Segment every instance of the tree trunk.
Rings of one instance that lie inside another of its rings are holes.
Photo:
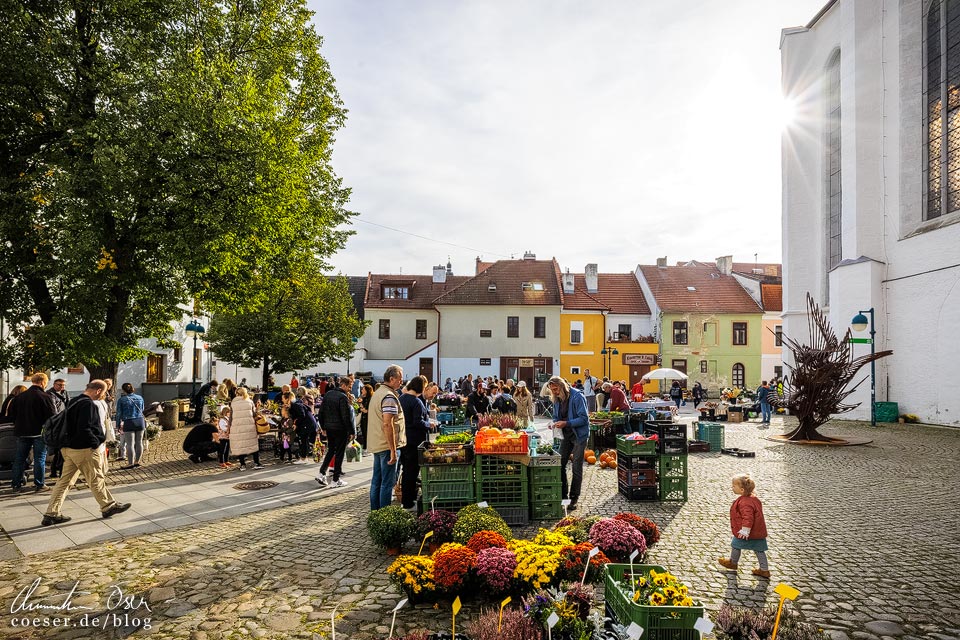
[[[801,418],[800,423],[796,429],[784,436],[785,440],[794,441],[831,442],[837,441],[837,439],[826,436],[818,432],[819,425],[812,419],[805,419]]]
[[[262,381],[262,391],[265,393],[269,391],[269,379],[271,372],[269,356],[264,356],[263,362]]]
[[[101,380],[111,379],[115,389],[119,387],[121,383],[116,379],[119,363],[115,362],[108,362],[98,365],[86,365],[90,375],[90,380],[100,379]]]

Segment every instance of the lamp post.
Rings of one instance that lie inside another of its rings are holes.
[[[352,349],[347,361],[347,376],[351,375],[350,374],[350,361],[352,358],[352,356],[356,349],[356,345],[358,342],[358,338],[352,337],[351,339],[353,344]]]
[[[193,338],[192,377],[192,390],[191,397],[196,396],[196,391],[197,373],[199,368],[199,364],[197,354],[197,337],[205,333],[205,328],[194,319],[185,326],[185,336]]]
[[[853,331],[860,332],[864,330],[869,326],[870,330],[870,339],[855,338],[851,338],[851,343],[862,343],[866,342],[870,344],[871,356],[875,354],[875,342],[874,307],[867,310],[860,310],[856,316],[851,320],[851,327]],[[875,382],[875,361],[871,359],[871,425],[876,427],[876,405]],[[869,320],[865,314],[869,314]]]
[[[609,348],[605,345],[600,354],[605,357],[604,364],[604,377],[612,378],[612,369],[611,360],[612,356],[619,355],[617,348]]]

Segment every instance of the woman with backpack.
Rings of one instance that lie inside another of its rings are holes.
[[[678,411],[683,401],[683,392],[679,382],[674,380],[669,393],[670,397],[676,404]]]

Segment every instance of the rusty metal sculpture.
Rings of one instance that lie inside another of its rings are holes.
[[[808,292],[807,298],[810,345],[804,345],[784,335],[783,340],[793,355],[794,365],[785,363],[791,373],[783,382],[782,394],[775,389],[771,396],[771,406],[787,409],[800,420],[798,427],[781,438],[791,441],[804,441],[841,444],[846,441],[821,435],[817,429],[834,415],[850,411],[860,405],[844,402],[866,378],[848,387],[856,374],[865,364],[892,354],[891,349],[853,358],[849,328],[842,339],[838,339],[826,316]]]

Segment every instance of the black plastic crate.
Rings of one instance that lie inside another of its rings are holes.
[[[658,447],[660,455],[683,455],[687,454],[687,442],[686,438],[670,438],[660,440]]]
[[[654,455],[645,456],[633,455],[619,453],[617,457],[618,469],[623,468],[633,470],[651,469],[656,470],[658,463],[658,456]]]
[[[633,487],[642,487],[657,486],[658,474],[656,469],[647,469],[633,470],[618,466],[617,472],[618,474],[618,484]]]
[[[658,486],[646,487],[633,487],[622,485],[618,483],[618,490],[621,495],[632,501],[658,501]]]
[[[667,422],[658,422],[652,424],[648,422],[645,426],[645,431],[650,431],[656,433],[660,439],[679,438],[687,438],[687,425],[683,423]]]

